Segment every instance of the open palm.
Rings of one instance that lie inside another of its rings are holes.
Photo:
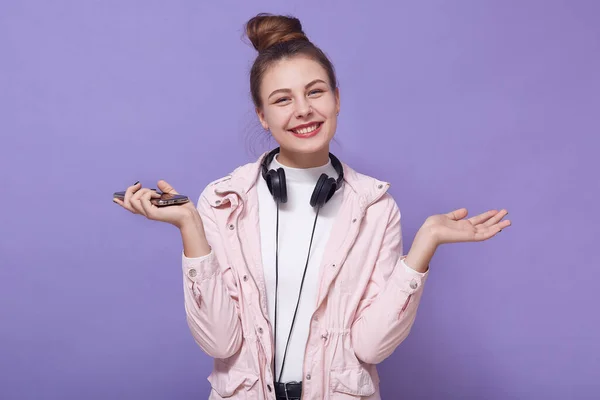
[[[511,225],[510,220],[502,220],[509,213],[505,210],[491,210],[465,220],[468,213],[467,209],[462,208],[446,214],[433,215],[427,219],[426,224],[435,237],[438,244],[462,242],[477,242],[486,240],[494,236],[503,229]]]

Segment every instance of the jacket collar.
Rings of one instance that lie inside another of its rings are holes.
[[[206,194],[209,203],[214,207],[218,206],[221,202],[222,198],[228,194],[235,193],[240,196],[245,202],[248,192],[256,185],[258,178],[262,179],[261,170],[261,162],[268,153],[268,151],[262,154],[256,161],[241,166],[237,168],[227,176],[211,183],[212,190],[208,190]],[[348,187],[354,195],[358,196],[361,207],[366,207],[376,200],[390,187],[390,183],[359,173],[354,170],[342,161],[341,162],[344,172],[344,185]]]

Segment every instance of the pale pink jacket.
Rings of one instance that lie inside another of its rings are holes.
[[[303,400],[379,399],[379,376],[375,365],[389,356],[408,335],[414,322],[427,274],[422,275],[400,264],[403,252],[399,208],[388,191],[389,183],[359,174],[343,162],[345,185],[342,205],[331,232],[320,268],[320,285],[305,352],[303,368]],[[210,399],[275,399],[271,362],[274,344],[271,325],[268,319],[266,292],[261,254],[256,183],[260,176],[260,162],[265,153],[255,162],[239,167],[228,176],[210,183],[203,192],[197,204],[212,251],[207,257],[194,259],[183,256],[185,306],[189,327],[196,342],[206,353],[214,358],[214,368],[208,379],[212,387]]]

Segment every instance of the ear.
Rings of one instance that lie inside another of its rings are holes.
[[[261,109],[257,108],[256,107],[255,111],[258,117],[261,124],[265,130],[268,130],[269,128],[264,116],[264,112]]]
[[[340,93],[339,88],[338,86],[335,90],[336,106],[336,113],[339,114],[340,110]]]

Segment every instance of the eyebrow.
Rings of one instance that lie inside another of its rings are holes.
[[[268,100],[269,99],[274,95],[278,93],[288,93],[292,91],[289,89],[278,89],[274,91],[268,96]],[[316,79],[305,85],[305,89],[307,89],[317,83],[325,83],[326,85],[326,82],[321,79]]]

